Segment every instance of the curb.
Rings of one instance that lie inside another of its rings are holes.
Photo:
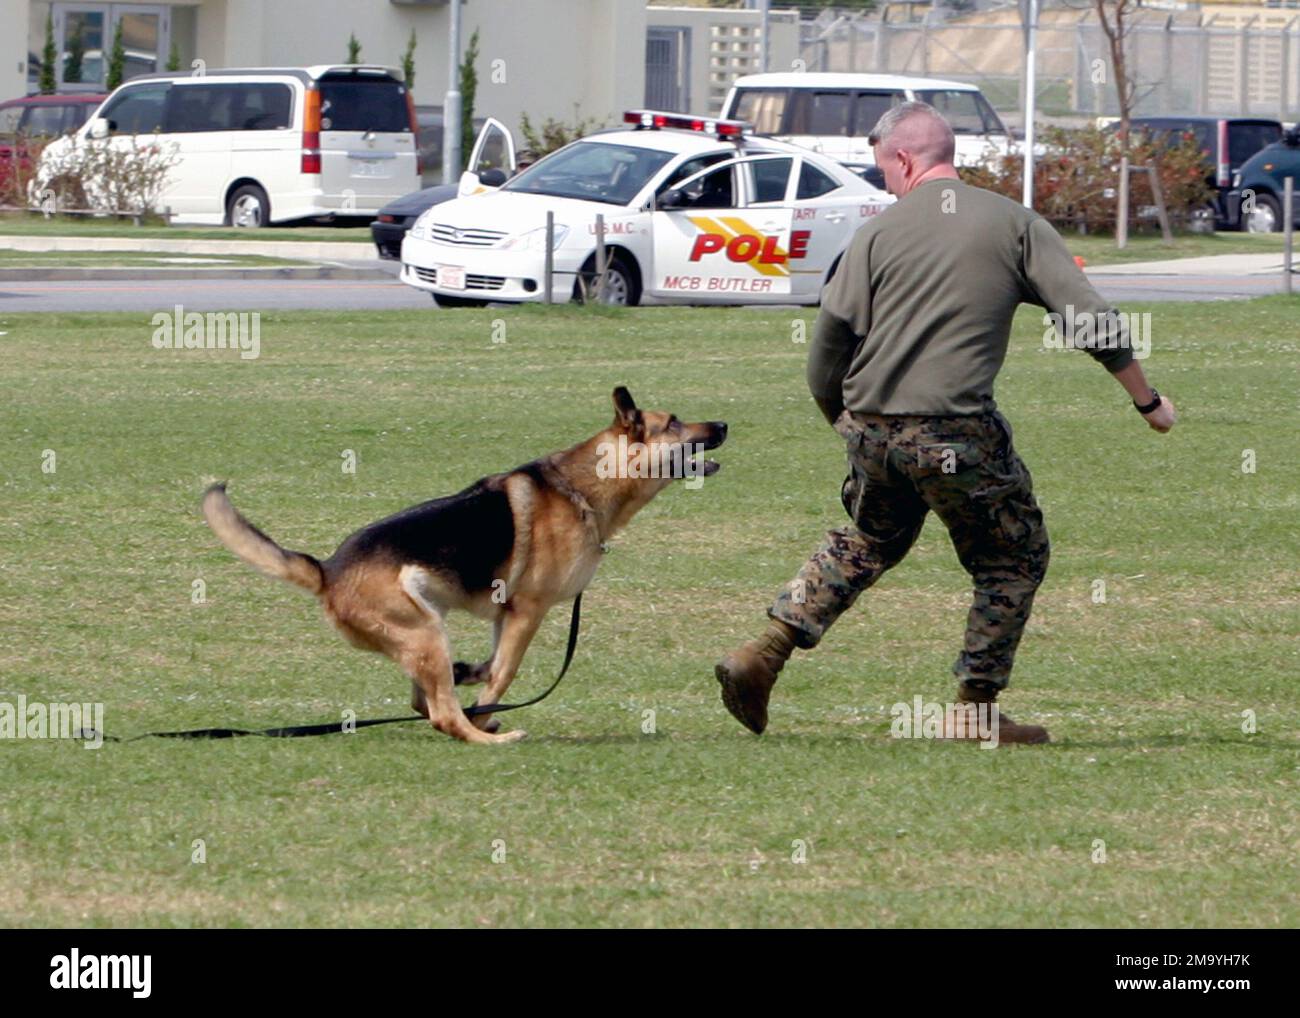
[[[0,247],[11,250],[34,252],[69,251],[127,251],[147,253],[186,254],[240,254],[303,260],[342,261],[358,261],[377,258],[374,243],[367,241],[292,241],[253,237],[237,239],[203,239],[66,237],[35,235],[0,235]]]
[[[24,268],[0,269],[0,282],[128,280],[140,281],[181,280],[368,280],[385,279],[395,281],[397,277],[391,272],[379,269],[327,266],[295,267],[286,266],[265,268],[183,268],[179,267],[153,268],[118,267],[114,268]]]

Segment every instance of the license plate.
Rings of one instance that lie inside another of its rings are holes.
[[[352,168],[352,177],[379,177],[384,176],[383,169],[384,163],[379,160],[354,160]]]
[[[456,290],[464,290],[466,286],[465,273],[464,267],[438,265],[436,268],[438,285],[447,289]]]

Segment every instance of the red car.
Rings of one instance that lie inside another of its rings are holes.
[[[32,95],[0,103],[0,158],[9,158],[15,139],[19,135],[27,138],[44,137],[57,137],[82,126],[107,96],[103,94],[85,93],[56,95]]]

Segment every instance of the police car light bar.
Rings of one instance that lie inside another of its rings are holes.
[[[715,135],[720,138],[729,138],[738,139],[751,129],[751,125],[745,121],[694,117],[677,113],[647,110],[632,110],[624,112],[623,123],[633,124],[639,129],[654,129],[669,128],[680,129]]]

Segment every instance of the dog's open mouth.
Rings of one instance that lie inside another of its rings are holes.
[[[712,450],[721,446],[725,441],[727,433],[727,425],[723,422],[709,422],[706,440],[696,446],[704,451]],[[692,476],[708,477],[716,473],[720,468],[720,464],[697,453],[688,460]]]
[[[691,457],[688,461],[688,476],[702,476],[706,477],[711,476],[720,470],[720,464],[716,461],[698,455]]]

